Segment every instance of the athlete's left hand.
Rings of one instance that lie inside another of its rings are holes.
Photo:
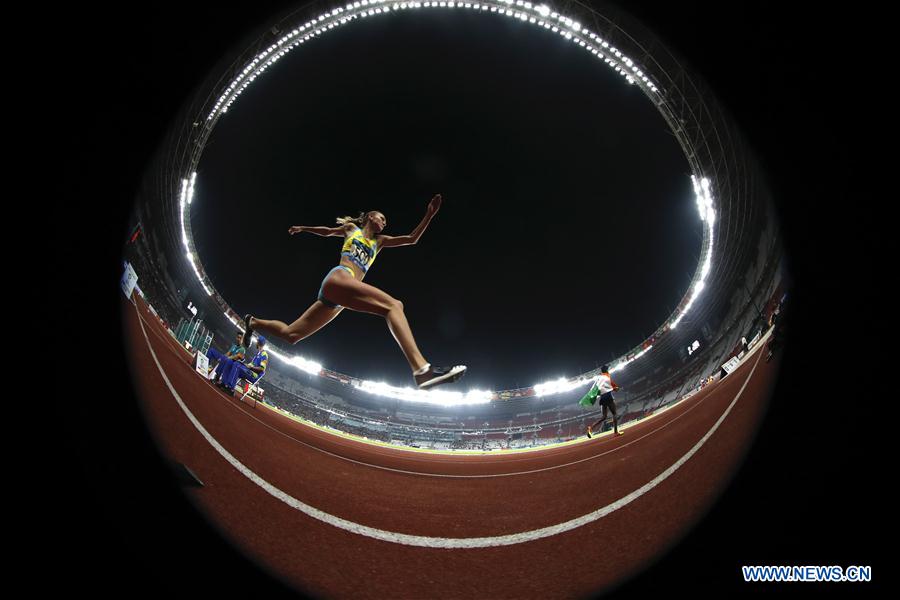
[[[433,215],[437,213],[440,207],[442,202],[442,198],[441,194],[436,194],[429,203],[428,208],[428,213]]]

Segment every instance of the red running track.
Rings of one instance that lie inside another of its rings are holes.
[[[245,404],[220,392],[193,372],[188,356],[141,301],[126,308],[126,331],[136,378],[147,418],[163,452],[194,471],[204,486],[185,493],[245,555],[298,589],[321,597],[392,598],[523,598],[577,598],[613,587],[641,570],[680,539],[707,511],[742,461],[764,412],[776,368],[765,363],[762,345],[733,374],[661,414],[629,427],[620,438],[605,436],[577,444],[524,453],[477,455],[457,455],[410,452],[346,439],[291,420],[262,405]],[[606,506],[604,514],[571,529],[508,545],[468,548],[421,547],[371,537],[332,524],[335,518],[376,530],[390,539],[425,535],[433,544],[461,538],[492,538],[532,532],[591,515]],[[316,519],[295,506],[312,507],[331,516]]]

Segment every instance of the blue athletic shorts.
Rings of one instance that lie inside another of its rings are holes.
[[[330,308],[340,308],[342,307],[328,300],[324,297],[324,285],[327,280],[336,270],[341,269],[348,271],[351,275],[356,277],[351,268],[341,265],[339,265],[330,270],[321,283],[317,299]]]

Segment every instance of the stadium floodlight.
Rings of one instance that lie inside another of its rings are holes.
[[[584,385],[590,381],[583,378],[568,379],[564,378],[563,378],[534,385],[533,388],[536,396],[540,397],[567,392],[578,388]]]
[[[473,390],[465,394],[458,392],[451,392],[439,390],[424,391],[408,387],[402,388],[391,386],[384,382],[376,382],[365,380],[353,383],[357,388],[368,393],[400,400],[447,406],[453,406],[471,404],[482,404],[489,403],[494,395],[490,392]]]
[[[268,351],[271,355],[288,364],[312,375],[317,375],[321,374],[322,368],[321,364],[304,358],[299,356],[286,356],[274,348],[270,348]]]
[[[322,365],[317,362],[304,359],[304,358],[295,356],[290,358],[290,363],[301,370],[313,375],[317,375],[321,373],[322,369]]]
[[[465,393],[464,397],[467,401],[467,403],[484,403],[486,398],[488,402],[493,396],[493,392],[486,390],[482,390],[474,389]]]
[[[190,251],[186,253],[186,258],[187,258],[197,277],[197,278],[207,295],[212,296],[213,292],[206,284],[202,275],[201,274],[195,261],[195,255]]]
[[[191,204],[194,194],[195,185],[197,174],[196,172],[192,172],[187,194],[187,204]]]
[[[186,203],[187,191],[189,183],[188,179],[184,178],[183,177],[182,182],[180,198],[180,205],[183,209]]]

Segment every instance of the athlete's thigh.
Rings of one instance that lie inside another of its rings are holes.
[[[328,279],[323,290],[324,294],[330,301],[356,311],[384,315],[398,302],[387,293],[375,287],[348,276],[333,276]]]

